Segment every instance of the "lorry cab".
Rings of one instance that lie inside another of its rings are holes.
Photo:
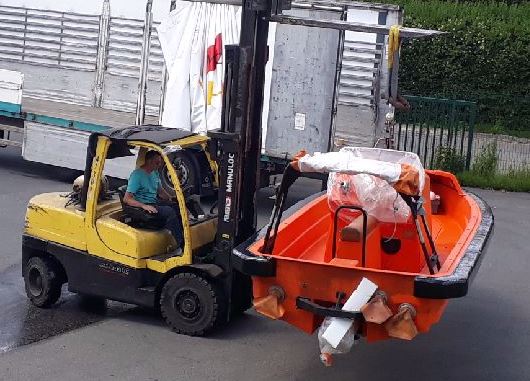
[[[37,306],[49,306],[59,299],[62,284],[68,283],[68,289],[73,292],[98,296],[125,302],[152,307],[159,303],[166,281],[179,273],[187,272],[210,279],[212,274],[221,272],[212,265],[200,265],[200,258],[209,252],[215,239],[217,224],[217,215],[213,213],[195,214],[189,213],[197,203],[197,198],[182,189],[179,176],[170,158],[176,151],[201,148],[207,157],[205,150],[208,138],[182,130],[157,126],[141,126],[115,129],[91,135],[89,140],[83,186],[78,192],[66,193],[48,193],[35,196],[29,201],[23,239],[23,271],[28,297]],[[115,159],[137,153],[136,167],[143,164],[145,153],[149,150],[160,152],[175,195],[175,201],[179,207],[184,236],[184,247],[177,251],[176,244],[169,231],[143,223],[137,223],[124,209],[119,192],[105,189],[104,172],[106,166]],[[187,305],[188,313],[181,309],[181,313],[193,314],[195,304],[200,311],[200,296],[188,292],[181,301],[181,307]],[[171,309],[180,308],[174,303],[169,303]]]

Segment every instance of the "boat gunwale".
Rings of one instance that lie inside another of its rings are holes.
[[[340,268],[410,277],[414,277],[414,296],[421,298],[444,299],[461,297],[467,294],[468,284],[475,273],[474,269],[478,267],[493,227],[493,215],[489,206],[478,196],[470,192],[463,191],[459,184],[453,182],[454,190],[459,194],[465,197],[471,208],[479,212],[474,219],[472,227],[465,227],[461,238],[457,242],[446,259],[445,263],[451,258],[452,263],[443,274],[426,274],[395,271],[362,267],[346,267],[326,262],[314,261],[254,252],[249,249],[261,244],[267,228],[266,226],[233,250],[234,266],[240,271],[249,275],[271,277],[276,275],[276,260],[292,261],[302,263],[331,266],[335,268]],[[280,227],[285,225],[304,211],[320,201],[325,192],[325,190],[300,201],[286,210],[284,214],[285,218]],[[452,174],[441,171],[428,171],[433,174],[456,180]],[[460,255],[456,255],[462,251],[465,244],[465,251]]]
[[[458,195],[464,198],[470,207],[470,218],[465,227],[462,227],[462,233],[451,249],[444,262],[441,269],[437,273],[432,275],[428,274],[428,268],[426,264],[419,272],[412,272],[391,270],[357,266],[347,267],[328,262],[319,261],[304,259],[297,257],[284,256],[280,254],[270,254],[258,253],[257,248],[263,246],[264,238],[256,239],[253,243],[248,246],[248,250],[257,256],[272,257],[279,260],[283,260],[331,266],[333,267],[348,268],[379,273],[396,274],[406,276],[416,276],[423,275],[427,277],[437,277],[448,276],[455,270],[459,263],[459,258],[463,257],[462,251],[472,240],[479,226],[481,210],[470,196],[461,189],[457,182],[452,181],[453,185],[458,185],[453,189]],[[302,216],[308,211],[322,201],[326,194],[322,191],[318,196],[310,200],[306,199],[301,201],[308,201],[302,205],[297,204],[287,209],[286,213],[294,208],[296,209],[280,223],[278,230],[278,235],[287,226]],[[428,171],[435,175],[447,178],[450,180],[455,180],[451,174],[441,171]],[[295,244],[295,240],[283,247],[281,252],[288,251],[289,247]]]
[[[441,299],[456,298],[464,296],[467,294],[469,284],[473,279],[477,272],[480,266],[488,245],[490,237],[493,231],[494,221],[494,216],[490,207],[481,197],[474,193],[466,191],[466,195],[475,202],[481,213],[481,219],[478,228],[475,232],[464,253],[461,257],[455,269],[450,274],[436,277],[419,275],[415,277],[414,286],[414,296],[420,298]]]

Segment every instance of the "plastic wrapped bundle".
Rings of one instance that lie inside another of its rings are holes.
[[[422,192],[425,182],[425,172],[418,155],[412,152],[401,151],[386,149],[362,147],[345,147],[340,150],[340,152],[346,152],[353,158],[379,161],[379,167],[383,166],[386,163],[390,163],[410,166],[417,170],[419,183],[418,194]]]
[[[344,147],[339,152],[317,153],[310,155],[301,150],[293,159],[291,166],[301,172],[307,172],[330,173],[335,172],[352,175],[365,174],[375,176],[385,181],[400,193],[415,196],[421,194],[425,181],[425,173],[418,156],[413,153],[385,149],[358,147]]]
[[[353,205],[362,207],[369,215],[373,215],[376,219],[382,222],[402,223],[406,222],[410,214],[410,209],[391,185],[386,181],[374,176],[365,174],[353,175],[332,172],[329,177],[327,194],[330,210],[334,212],[342,205]],[[340,211],[340,218],[349,222],[359,215],[359,212],[351,209],[344,209]]]
[[[328,200],[330,208],[334,213],[340,205],[353,205],[362,207],[369,215],[373,215],[376,219],[382,222],[403,223],[409,219],[410,209],[398,194],[395,187],[396,181],[396,171],[401,170],[402,165],[411,166],[417,175],[418,194],[423,189],[425,181],[425,172],[418,157],[415,153],[391,150],[360,147],[345,147],[337,153],[337,157],[328,159],[328,155],[315,157],[322,166],[341,170],[341,172],[330,172],[328,183]],[[359,215],[358,211],[343,209],[340,213],[340,218],[349,222],[354,218]]]

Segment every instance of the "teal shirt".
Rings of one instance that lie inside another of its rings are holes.
[[[133,171],[130,175],[127,188],[127,192],[134,194],[134,199],[145,204],[155,204],[157,200],[158,189],[161,181],[157,170],[153,171],[149,174],[139,167]]]

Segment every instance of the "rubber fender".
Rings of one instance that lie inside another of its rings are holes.
[[[189,267],[198,269],[206,273],[212,278],[216,278],[223,274],[223,270],[220,266],[213,264],[191,264],[193,265],[189,265]]]

